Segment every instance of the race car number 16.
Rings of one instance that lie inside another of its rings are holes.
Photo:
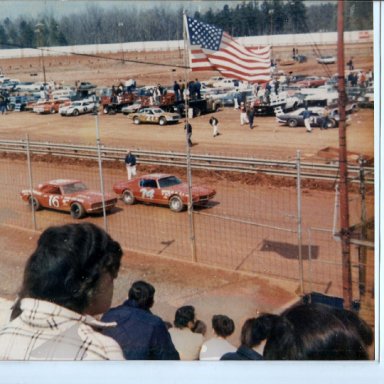
[[[58,206],[59,208],[59,201],[58,196],[51,195],[50,197],[49,195],[49,205],[57,208]]]

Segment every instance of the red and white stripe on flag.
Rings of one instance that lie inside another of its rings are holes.
[[[268,82],[271,78],[271,74],[270,47],[250,48],[244,47],[236,41],[228,34],[223,32],[218,51],[204,48],[199,45],[191,45],[191,40],[189,37],[189,51],[190,67],[193,71],[216,70],[226,77],[230,77],[253,83],[259,83]]]

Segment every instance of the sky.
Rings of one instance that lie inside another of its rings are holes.
[[[233,6],[243,1],[231,1],[233,0],[223,1],[195,0],[184,1],[168,0],[149,1],[143,0],[111,0],[109,1],[99,0],[23,0],[25,1],[0,0],[0,20],[8,17],[12,19],[20,15],[28,15],[35,17],[42,13],[47,13],[57,17],[72,13],[77,10],[81,11],[85,9],[87,5],[97,5],[110,8],[114,7],[119,8],[130,6],[141,8],[158,6],[173,7],[177,8],[184,5],[189,9],[194,9],[204,11],[210,8],[221,8],[226,4]]]
[[[14,0],[0,0],[0,21],[7,17],[13,19],[20,15],[27,16],[36,17],[42,14],[46,13],[57,18],[75,12],[76,10],[81,11],[85,10],[87,5],[95,4],[107,8],[125,8],[129,6],[134,6],[138,8],[151,8],[155,6],[180,8],[179,7],[184,5],[189,10],[205,12],[210,8],[215,9],[221,9],[227,3],[231,8],[242,3],[242,0],[237,1],[231,0],[218,0],[214,1],[210,0],[159,0],[155,1],[151,0],[111,0],[109,1],[101,0]],[[314,3],[314,1],[307,1],[308,4]]]

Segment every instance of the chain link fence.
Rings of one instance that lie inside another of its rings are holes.
[[[105,216],[101,214],[88,216],[83,219],[103,227],[128,250],[235,271],[297,281],[299,294],[316,291],[342,298],[342,273],[340,241],[337,237],[338,223],[337,189],[322,190],[303,188],[300,173],[300,160],[298,156],[294,167],[296,174],[291,183],[282,182],[280,186],[266,183],[250,183],[249,179],[256,178],[258,174],[242,173],[242,179],[237,171],[214,171],[214,181],[200,170],[191,169],[192,184],[211,183],[217,191],[216,198],[204,207],[197,206],[185,212],[175,213],[165,207],[142,204],[127,206],[120,200],[114,209]],[[10,153],[0,159],[1,196],[0,203],[0,221],[5,225],[41,231],[48,226],[77,221],[67,213],[46,209],[35,212],[19,197],[22,190],[34,188],[40,183],[54,179],[77,179],[83,181],[90,189],[113,194],[112,184],[127,177],[123,163],[90,160],[86,163],[71,161],[63,156],[56,160],[30,149],[27,138],[23,152],[18,154]],[[374,203],[372,193],[364,191],[364,196],[355,187],[350,194],[351,225],[361,223],[362,211],[366,220],[373,217]],[[367,286],[367,257],[361,250],[352,254],[354,297],[358,298],[362,288]],[[179,169],[179,175],[184,181],[188,179],[187,167]],[[275,176],[275,178],[283,180],[285,176]],[[103,149],[98,145],[99,155]]]

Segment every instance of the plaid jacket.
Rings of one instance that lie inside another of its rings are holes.
[[[0,360],[124,360],[121,349],[115,341],[95,330],[95,328],[101,329],[117,325],[113,323],[103,323],[88,315],[82,315],[52,303],[35,299],[26,298],[21,301],[21,308],[22,312],[19,317],[8,323],[0,332]]]

